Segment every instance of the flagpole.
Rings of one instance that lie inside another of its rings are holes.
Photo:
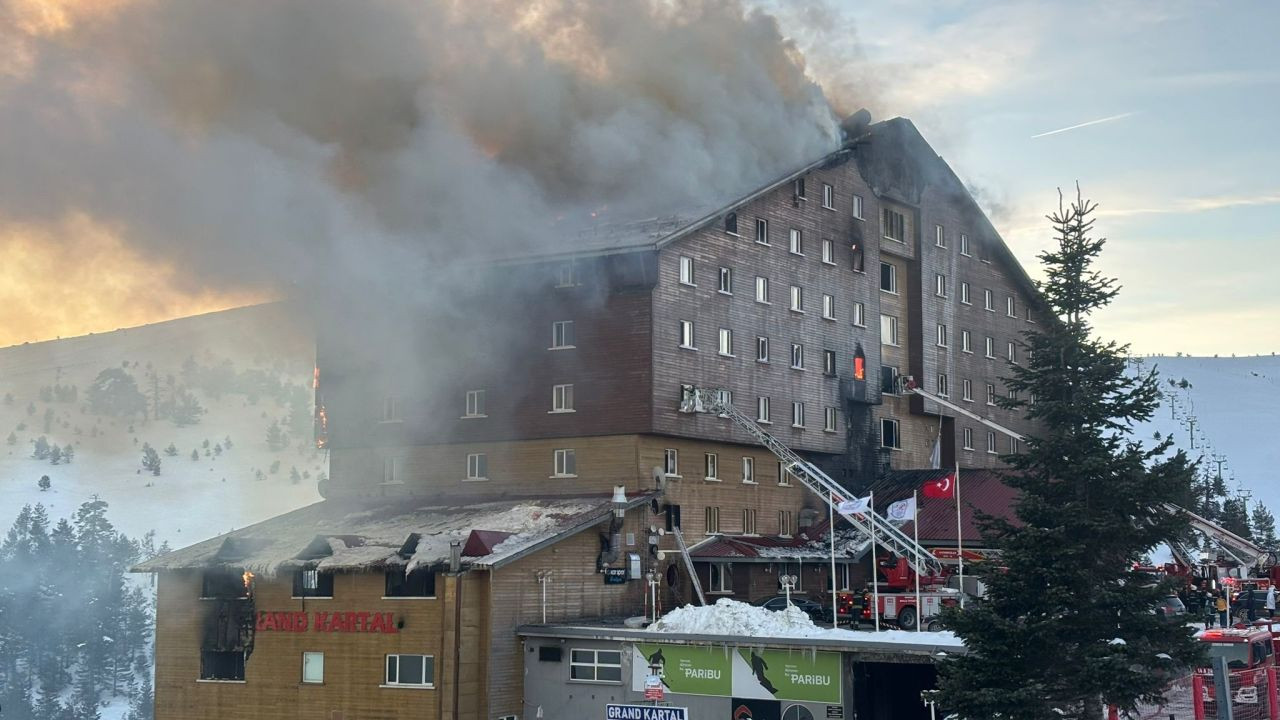
[[[880,610],[878,586],[878,566],[876,554],[875,529],[875,518],[871,517],[869,523],[871,534],[871,576],[873,591],[873,608],[874,628],[876,632],[880,632]],[[869,512],[874,516],[874,490],[868,495],[869,505]]]
[[[915,578],[915,590],[917,614],[916,631],[919,632],[924,618],[923,607],[921,600],[920,577],[921,559],[918,532],[918,511],[917,492],[913,490],[912,502],[913,516],[913,532],[915,545],[914,550],[916,563],[916,570],[913,574]]]
[[[955,492],[957,527],[957,555],[959,574],[960,605],[962,609],[965,604],[964,567],[961,512],[960,475],[958,459],[955,466]]]
[[[838,601],[835,556],[834,517],[835,497],[833,492],[830,493],[831,501],[829,504],[829,530],[830,552],[831,585],[832,599],[832,625],[833,629],[838,628]]]

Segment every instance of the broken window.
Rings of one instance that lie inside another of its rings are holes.
[[[293,597],[297,598],[310,597],[318,597],[329,598],[333,597],[333,574],[325,573],[315,569],[305,569],[294,572],[293,581]]]
[[[408,573],[402,568],[387,571],[385,578],[385,597],[409,597],[430,598],[435,597],[435,573],[428,569],[420,568]]]
[[[245,578],[246,574],[239,570],[211,569],[204,572],[202,576],[202,582],[201,597],[213,599],[234,599],[249,597],[249,587]]]
[[[726,215],[725,220],[725,231],[734,235],[738,234],[738,218],[736,213],[732,212]]]
[[[200,680],[229,681],[245,681],[245,655],[243,651],[225,651],[201,650],[201,657]]]

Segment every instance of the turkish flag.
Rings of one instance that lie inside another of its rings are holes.
[[[946,475],[936,480],[926,482],[923,486],[922,493],[926,498],[941,499],[952,499],[955,495],[955,472]]]

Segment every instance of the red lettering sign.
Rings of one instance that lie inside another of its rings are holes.
[[[337,612],[315,611],[313,623],[308,613],[301,611],[259,611],[256,620],[256,631],[261,632],[305,632],[311,629],[317,632],[370,633],[395,634],[400,631],[394,621],[393,613],[355,612]]]

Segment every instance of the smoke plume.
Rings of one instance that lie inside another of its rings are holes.
[[[338,288],[384,287],[389,277],[411,281],[443,262],[484,254],[571,247],[577,229],[591,224],[660,215],[739,192],[833,149],[839,133],[832,107],[773,17],[735,0],[283,0],[264,3],[121,0],[91,2],[13,0],[0,7],[0,228],[39,227],[40,243],[73,243],[74,228],[87,222],[165,267],[167,281],[194,293],[210,291],[324,294]],[[423,282],[404,281],[397,288],[430,296]]]

